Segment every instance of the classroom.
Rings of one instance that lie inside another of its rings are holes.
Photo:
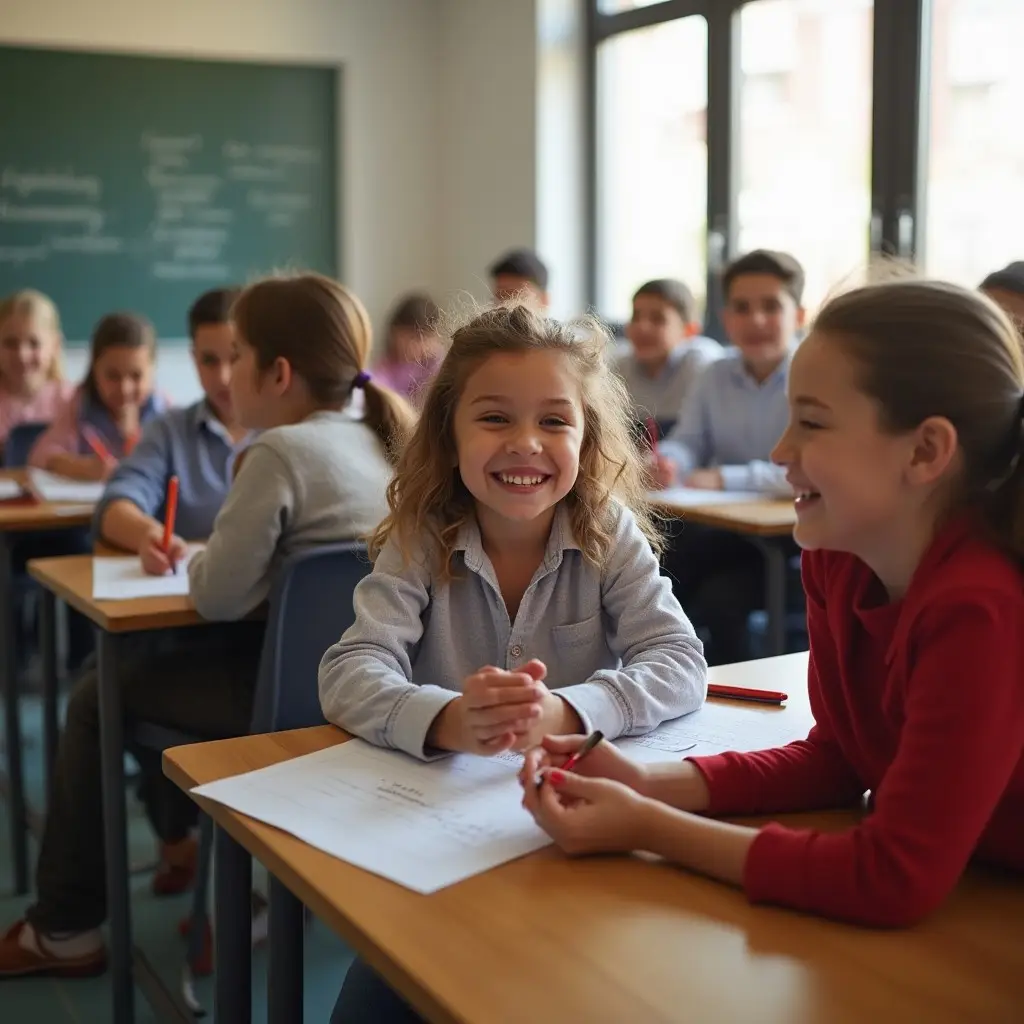
[[[1017,128],[1024,81],[1022,0],[180,0],[0,0],[0,886],[0,1020],[41,1024],[517,1024],[525,1021],[798,1024],[916,1021],[1010,1024],[1024,1017],[1024,135]]]

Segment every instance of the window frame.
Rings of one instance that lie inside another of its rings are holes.
[[[585,294],[589,305],[596,309],[601,255],[598,249],[598,139],[599,123],[598,52],[602,43],[617,35],[695,15],[704,16],[708,29],[706,308],[704,330],[721,338],[721,269],[737,254],[738,234],[739,113],[740,83],[738,11],[747,4],[763,0],[668,0],[615,13],[601,12],[601,0],[585,0],[584,143],[586,148],[584,194],[586,213],[584,247]],[[917,257],[923,236],[927,152],[928,76],[932,0],[874,0],[871,157],[871,215],[867,230],[866,253],[872,257],[884,253],[910,262]]]

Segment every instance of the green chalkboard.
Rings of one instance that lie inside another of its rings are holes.
[[[185,314],[195,296],[208,288],[243,282],[272,269],[301,267],[336,274],[338,74],[331,69],[0,47],[0,296],[22,287],[36,287],[57,301],[69,341],[84,341],[101,315],[118,308],[148,315],[163,338],[180,338],[186,335]]]

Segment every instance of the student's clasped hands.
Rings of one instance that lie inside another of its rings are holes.
[[[430,745],[438,748],[490,756],[509,750],[524,750],[536,744],[545,733],[559,730],[559,726],[578,718],[569,705],[550,691],[543,682],[547,669],[541,661],[534,659],[514,672],[487,665],[466,679],[460,696],[446,706],[434,722],[428,740]]]
[[[562,772],[559,767],[587,740],[584,735],[545,736],[541,745],[527,751],[519,778],[524,792],[522,804],[562,850],[571,855],[604,852],[627,852],[643,847],[642,831],[651,802],[642,793],[645,778],[643,768],[626,757],[607,741],[603,741],[584,758],[572,772]]]

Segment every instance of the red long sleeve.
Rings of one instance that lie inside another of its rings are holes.
[[[878,602],[874,577],[856,558],[825,553],[805,557],[813,661],[809,687],[817,728],[806,743],[752,755],[728,755],[698,762],[709,783],[714,809],[788,810],[815,805],[844,790],[844,768],[874,792],[874,812],[855,828],[839,834],[789,829],[775,823],[761,830],[748,853],[744,884],[749,897],[865,924],[897,927],[915,922],[940,904],[953,888],[973,853],[1024,871],[1024,585],[1017,570],[998,553],[954,529],[926,557],[901,605]],[[743,801],[744,786],[753,797]]]

